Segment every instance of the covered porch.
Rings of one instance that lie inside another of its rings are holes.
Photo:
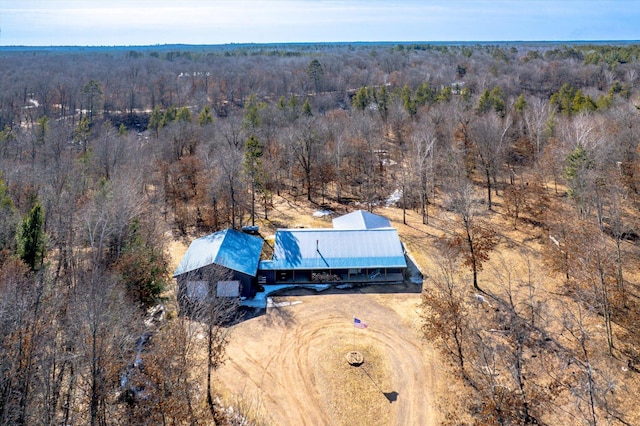
[[[319,284],[362,283],[398,283],[404,281],[404,276],[402,268],[354,268],[350,269],[319,269],[301,270],[297,269],[281,270],[260,269],[258,272],[258,282],[265,285],[276,284]]]

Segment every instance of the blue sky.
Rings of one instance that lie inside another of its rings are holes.
[[[175,43],[198,44],[362,41],[422,41],[605,40],[640,40],[640,0],[616,0],[604,1],[582,0],[504,0],[500,1],[470,0],[398,0],[170,0],[0,0],[0,46],[23,45],[31,46],[72,45],[102,46],[170,44]]]

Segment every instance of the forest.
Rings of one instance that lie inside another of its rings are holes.
[[[444,415],[446,424],[635,424],[640,414],[632,400],[640,382],[640,220],[640,45],[631,43],[362,43],[91,48],[0,48],[0,408],[0,425],[119,424],[242,424],[225,413],[209,378],[224,359],[228,322],[234,306],[204,307],[205,367],[194,374],[192,356],[200,342],[193,322],[177,313],[167,244],[268,219],[279,196],[317,207],[350,206],[372,210],[398,193],[397,210],[417,213],[426,226],[438,211],[452,216],[429,255],[422,300],[424,338],[431,340],[450,367],[448,373],[466,392]],[[517,230],[536,240],[538,251],[516,266],[506,259],[498,270],[485,267],[506,244],[505,233]],[[131,365],[143,359],[145,368],[130,377]],[[207,374],[206,390],[199,374]]]

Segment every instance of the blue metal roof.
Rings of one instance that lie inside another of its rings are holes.
[[[336,218],[332,221],[334,229],[341,229],[362,230],[367,229],[390,228],[391,224],[387,218],[361,210],[358,210],[353,212]]]
[[[264,270],[292,270],[366,268],[396,268],[407,267],[402,246],[396,230],[391,228],[368,230],[312,229],[281,229],[276,232],[273,257],[272,262],[262,262],[259,267]]]
[[[196,239],[191,244],[174,273],[174,277],[212,264],[216,264],[251,276],[256,275],[262,249],[263,242],[261,238],[253,236],[231,229],[227,229],[207,236]]]

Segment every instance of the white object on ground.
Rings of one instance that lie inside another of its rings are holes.
[[[316,210],[318,211],[314,211],[312,215],[315,217],[320,217],[329,216],[333,214],[333,212],[328,210]]]

